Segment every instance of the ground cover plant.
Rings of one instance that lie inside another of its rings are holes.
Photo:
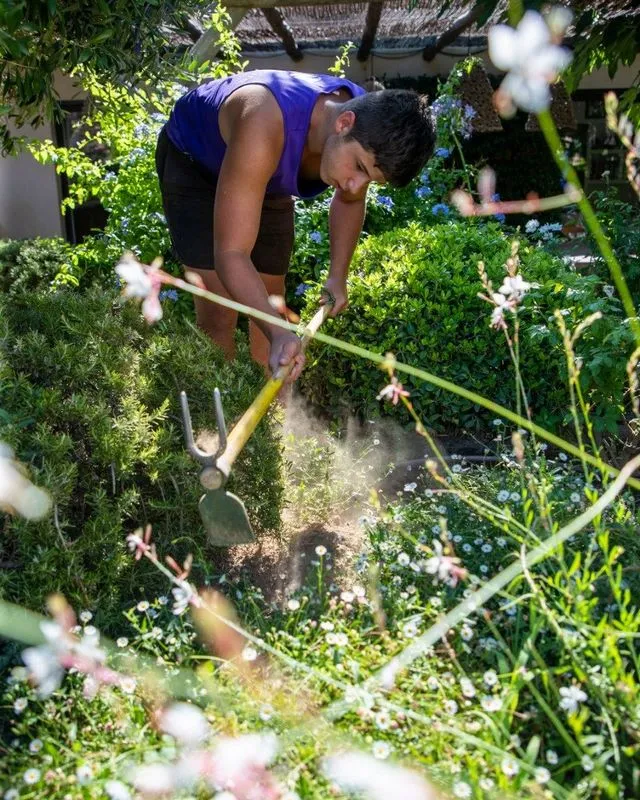
[[[556,798],[569,800],[634,797],[640,793],[638,546],[638,454],[620,468],[605,463],[591,409],[589,363],[612,341],[628,380],[609,390],[635,427],[640,416],[637,376],[640,328],[624,274],[569,166],[557,156],[573,191],[538,201],[540,209],[576,203],[603,253],[619,302],[602,289],[599,275],[556,292],[563,302],[547,310],[547,325],[565,358],[556,383],[566,385],[565,413],[572,426],[570,440],[544,428],[527,410],[541,371],[526,361],[527,315],[543,302],[528,270],[561,268],[536,239],[531,246],[476,220],[449,221],[428,235],[445,240],[449,229],[470,246],[462,259],[487,341],[483,355],[506,347],[502,377],[512,394],[506,405],[406,361],[407,355],[321,333],[319,343],[370,363],[371,395],[411,421],[430,455],[402,486],[400,501],[388,504],[373,491],[360,519],[362,553],[341,571],[330,536],[307,553],[306,581],[280,598],[258,588],[248,573],[224,573],[186,541],[139,513],[119,517],[120,538],[111,540],[141,588],[130,609],[107,620],[111,641],[99,632],[108,597],[74,598],[74,611],[60,595],[48,598],[48,619],[1,601],[0,635],[21,642],[3,654],[0,783],[6,800],[40,798],[215,797],[222,800],[363,796],[369,798]],[[32,542],[31,584],[52,572],[38,550],[40,525],[56,531],[56,488],[37,449],[66,439],[36,435],[30,413],[81,376],[87,417],[105,419],[106,396],[117,409],[134,389],[136,410],[156,391],[160,397],[186,369],[198,392],[196,344],[179,341],[189,322],[159,295],[176,289],[220,302],[197,285],[127,256],[117,267],[125,294],[141,299],[143,315],[160,326],[152,336],[135,311],[108,292],[16,294],[3,315],[3,342],[13,414],[3,417],[5,443],[0,450],[0,502],[8,513],[3,524]],[[548,113],[550,68],[558,72],[568,57],[550,34],[569,22],[561,10],[546,19],[529,14],[516,30],[501,28],[491,58],[510,72],[497,100],[539,113],[540,127],[555,153],[559,143]],[[496,466],[476,466],[455,452],[443,454],[418,413],[422,383],[443,392],[440,403],[468,402],[489,413],[484,453]],[[484,173],[450,200],[462,218],[531,211],[532,201],[504,203],[495,198],[491,176]],[[289,488],[290,511],[312,503],[302,484],[311,474],[320,504],[343,502],[322,474],[322,445],[309,440],[307,473],[294,463]],[[145,456],[155,430],[147,420],[120,433],[143,498],[153,497],[153,461]],[[278,466],[264,458],[246,467],[255,496],[273,513]],[[86,484],[91,492],[110,471],[102,454],[115,434],[111,429],[102,437],[87,437]],[[416,231],[375,231],[362,250],[407,237],[406,251],[427,248]],[[51,424],[63,424],[75,407],[72,395],[66,405],[50,401]],[[101,353],[95,325],[108,330],[113,354]],[[527,29],[539,44],[538,59],[521,46]],[[482,237],[494,242],[494,251],[478,267]],[[345,488],[360,487],[360,467],[344,475]],[[377,421],[365,438],[364,449],[377,447]],[[150,367],[134,382],[137,356]],[[111,359],[128,364],[129,370],[110,368]],[[41,313],[64,303],[65,314]],[[61,358],[74,341],[74,358]],[[603,321],[608,335],[592,334]],[[47,385],[60,373],[63,386]]]
[[[198,465],[185,451],[178,396],[182,389],[188,393],[196,431],[214,431],[213,388],[220,387],[230,422],[248,405],[262,383],[262,373],[247,357],[228,365],[219,351],[164,299],[165,315],[160,327],[151,330],[133,307],[123,304],[116,290],[95,289],[82,292],[63,290],[4,295],[0,300],[1,338],[0,438],[12,447],[18,457],[30,463],[38,480],[46,484],[54,504],[54,514],[38,524],[4,518],[1,587],[3,597],[40,610],[51,591],[61,591],[74,603],[95,605],[99,597],[98,624],[105,625],[140,591],[138,577],[133,574],[122,536],[123,527],[143,523],[153,524],[158,540],[175,548],[177,557],[200,553],[199,561],[216,560],[213,551],[207,553],[196,504],[203,491],[198,479]],[[279,440],[273,417],[263,423],[234,471],[233,482],[248,504],[249,512],[258,532],[278,527],[282,493]]]

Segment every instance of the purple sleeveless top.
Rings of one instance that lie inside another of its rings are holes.
[[[345,87],[354,97],[365,93],[364,89],[345,79],[327,75],[302,73],[274,70],[254,70],[203,84],[191,90],[178,100],[170,116],[166,129],[169,139],[181,151],[187,154],[214,175],[219,173],[226,147],[219,130],[218,113],[221,106],[230,94],[240,87],[252,84],[264,85],[273,93],[282,111],[284,126],[284,148],[278,165],[266,188],[266,194],[293,195],[303,198],[312,197],[328,188],[322,181],[300,181],[298,175],[313,108],[319,95],[331,93]]]

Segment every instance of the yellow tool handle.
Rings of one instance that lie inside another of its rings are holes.
[[[285,379],[293,368],[293,361],[285,366],[281,366],[263,388],[228,435],[226,448],[216,461],[216,466],[227,478],[230,473],[233,463],[284,384]],[[329,314],[332,307],[328,302],[320,308],[305,328],[301,338],[302,352],[318,330]]]

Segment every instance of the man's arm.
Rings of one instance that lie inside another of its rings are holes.
[[[346,308],[348,302],[347,297],[346,283],[349,266],[363,226],[366,208],[366,186],[357,194],[348,194],[337,189],[332,199],[329,214],[330,252],[331,261],[328,278],[324,286],[335,298],[335,304],[331,314],[333,316]]]
[[[281,113],[273,96],[268,91],[266,101],[239,105],[225,120],[228,134],[227,148],[218,179],[214,217],[214,260],[217,274],[230,295],[237,300],[271,316],[278,317],[269,303],[265,287],[251,260],[251,254],[257,238],[266,186],[277,166],[282,150],[284,137]],[[301,370],[304,360],[300,353],[300,341],[294,333],[255,318],[256,323],[269,339],[271,346],[269,365],[272,371],[294,359],[295,363],[290,377],[294,381]]]

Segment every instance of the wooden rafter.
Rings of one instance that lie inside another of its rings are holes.
[[[279,7],[289,7],[294,6],[298,7],[328,5],[348,5],[362,3],[362,0],[228,0],[226,6],[229,11],[232,9],[244,9],[247,11],[251,9],[259,9]]]
[[[475,6],[456,20],[449,29],[443,32],[434,44],[424,48],[422,55],[424,60],[428,61],[432,61],[441,50],[456,39],[461,33],[475,23],[479,17],[481,12],[481,7]]]
[[[374,43],[378,27],[380,20],[383,3],[381,0],[371,0],[368,5],[361,43],[357,53],[357,59],[362,62],[367,61]]]
[[[261,10],[272,29],[284,44],[285,50],[292,60],[298,62],[303,59],[303,54],[296,42],[291,28],[278,8],[262,8]]]

